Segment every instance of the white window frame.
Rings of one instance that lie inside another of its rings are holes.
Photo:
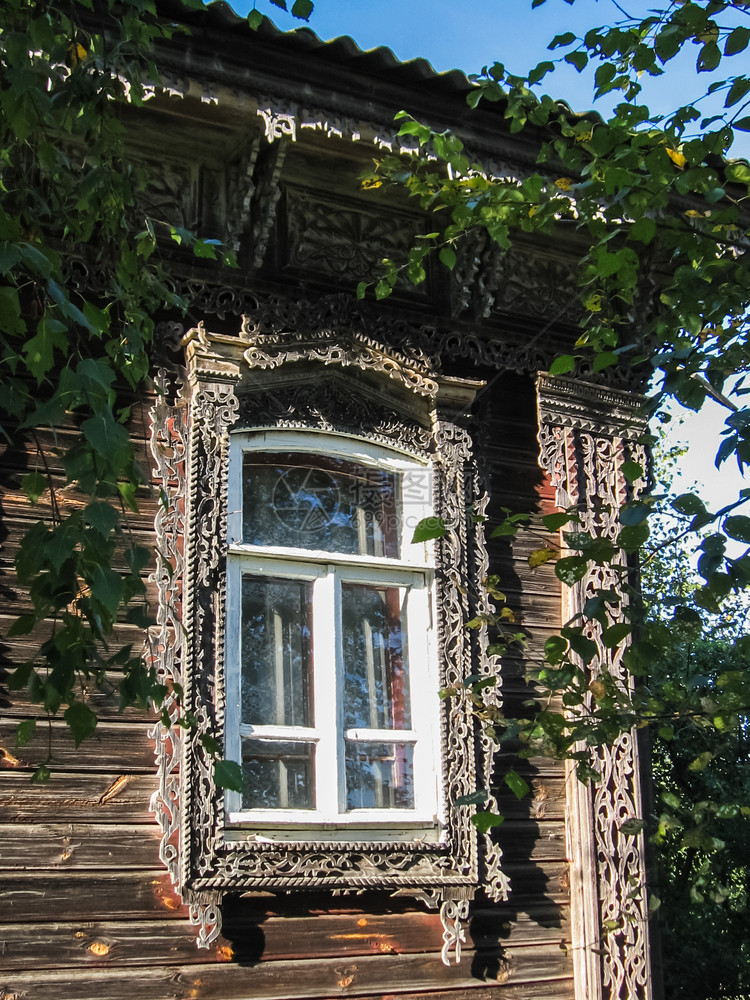
[[[227,547],[227,586],[225,648],[226,717],[225,750],[227,758],[241,763],[242,739],[251,737],[315,743],[316,809],[242,809],[241,793],[225,792],[227,834],[252,827],[271,840],[299,840],[309,830],[316,840],[377,840],[410,841],[421,837],[439,843],[444,826],[439,711],[439,676],[434,621],[434,544],[410,542],[415,524],[432,514],[431,464],[364,439],[312,430],[247,430],[230,434],[228,485]],[[323,455],[401,474],[401,550],[397,558],[254,545],[242,542],[243,456],[252,451]],[[305,580],[313,583],[313,727],[249,726],[240,722],[241,668],[241,580],[246,575]],[[336,623],[340,622],[341,586],[346,583],[369,584],[408,588],[406,611],[411,730],[345,730],[343,726],[343,650]],[[414,744],[413,776],[414,808],[369,808],[346,810],[345,805],[345,739]],[[424,502],[404,503],[403,488],[408,473],[418,472],[427,479]],[[332,670],[324,668],[333,648]]]

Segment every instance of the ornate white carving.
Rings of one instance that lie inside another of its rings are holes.
[[[574,772],[570,768],[568,834],[572,862],[573,947],[577,1000],[647,1000],[651,997],[645,853],[642,833],[632,835],[621,832],[623,821],[640,815],[642,805],[636,733],[627,733],[599,753],[600,781],[591,788],[578,787]],[[572,379],[538,377],[539,431],[542,468],[550,474],[559,507],[577,506],[583,531],[614,539],[618,532],[618,510],[643,484],[631,487],[621,472],[623,462],[631,458],[646,468],[647,456],[638,439],[646,423],[638,411],[639,398]],[[593,567],[582,581],[565,591],[564,619],[580,615],[586,601],[596,590],[621,587],[617,566]],[[610,650],[601,642],[601,625],[589,623],[589,635],[597,642],[598,654],[590,668],[593,676],[604,669],[623,686],[631,683],[622,665],[622,649]]]
[[[179,891],[191,907],[191,918],[200,922],[199,945],[205,947],[219,935],[219,899],[225,890],[326,888],[333,891],[360,891],[370,888],[407,892],[432,901],[451,900],[443,912],[446,929],[444,956],[454,946],[458,958],[469,899],[482,884],[493,898],[505,897],[509,884],[500,867],[501,853],[488,837],[483,843],[470,820],[470,806],[449,809],[444,843],[300,841],[287,846],[225,836],[222,793],[214,785],[212,764],[201,743],[202,735],[223,739],[224,713],[223,669],[227,463],[228,436],[231,426],[314,426],[367,436],[421,456],[435,455],[437,506],[448,528],[439,543],[436,576],[441,686],[461,687],[464,679],[479,668],[494,673],[498,665],[481,644],[474,649],[464,623],[481,609],[477,572],[486,572],[487,559],[482,532],[470,532],[468,512],[487,503],[479,487],[469,434],[457,417],[481,384],[444,378],[419,350],[397,351],[357,332],[336,336],[288,331],[281,309],[272,334],[246,319],[239,336],[213,335],[201,324],[186,335],[188,389],[169,406],[163,388],[153,413],[152,447],[165,502],[156,519],[158,546],[166,555],[156,576],[162,606],[154,653],[165,676],[184,685],[184,709],[195,717],[196,724],[181,737],[158,724],[154,729],[161,782],[152,804],[162,827],[162,856]],[[441,721],[443,784],[448,802],[476,790],[477,774],[489,775],[495,744],[481,737],[469,705],[445,704]]]
[[[464,923],[468,919],[469,909],[469,901],[462,899],[445,899],[440,908],[440,917],[443,928],[443,945],[441,951],[441,959],[444,965],[451,966],[450,954],[453,950],[456,964],[460,964],[461,956],[461,949],[466,940],[465,936]]]
[[[297,122],[294,115],[287,113],[276,113],[270,108],[259,108],[257,110],[257,115],[263,119],[265,130],[265,136],[269,143],[287,136],[293,141],[297,140]]]

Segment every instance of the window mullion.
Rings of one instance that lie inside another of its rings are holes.
[[[344,707],[345,685],[342,615],[342,597],[341,576],[332,565],[329,569],[334,579],[334,601],[333,605],[335,644],[335,658],[333,702],[336,713],[334,731],[336,742],[336,770],[332,773],[336,774],[336,809],[338,815],[346,812],[346,775],[345,764],[346,744],[344,734]]]
[[[438,684],[429,667],[431,659],[429,647],[429,596],[424,579],[416,576],[408,594],[407,626],[411,668],[410,675],[412,718],[412,726],[418,735],[414,748],[414,779],[415,807],[417,811],[434,812],[437,806],[435,799],[435,773],[436,755],[434,751],[435,741],[439,740],[439,734],[433,731],[432,721],[436,707],[432,699],[437,699]],[[416,692],[413,687],[418,678],[421,690]]]
[[[241,715],[241,685],[242,681],[241,660],[241,615],[240,611],[241,575],[240,567],[236,560],[227,559],[228,583],[226,613],[227,621],[236,626],[228,630],[224,653],[226,659],[225,680],[225,745],[224,752],[226,759],[242,764],[242,741],[240,733]],[[242,795],[238,791],[225,790],[225,805],[228,812],[240,811],[242,804]]]
[[[313,601],[313,645],[314,723],[319,736],[316,752],[316,810],[324,820],[333,819],[338,813],[338,784],[333,778],[338,772],[338,736],[339,732],[337,680],[338,640],[336,634],[336,614],[338,581],[332,567],[328,567],[328,572],[315,582]]]

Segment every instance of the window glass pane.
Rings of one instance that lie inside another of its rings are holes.
[[[267,808],[272,809],[315,809],[314,774],[314,743],[284,742],[269,740],[244,740],[242,766],[244,790],[243,795],[243,809]]]
[[[243,462],[243,540],[248,544],[313,549],[324,551],[397,558],[400,550],[399,474],[335,458],[300,454],[247,452]]]
[[[313,722],[312,699],[312,583],[305,581],[283,580],[242,576],[242,593],[241,665],[242,669],[241,719],[244,724],[259,725],[311,726]]]
[[[342,584],[342,628],[344,671],[344,728],[407,729],[411,727],[405,619],[406,588]]]
[[[413,772],[413,748],[411,744],[348,742],[346,750],[346,774],[347,810],[362,808],[397,808],[414,809]]]

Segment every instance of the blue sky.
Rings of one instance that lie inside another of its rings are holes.
[[[386,0],[317,0],[308,26],[324,40],[349,34],[363,50],[387,45],[401,61],[425,57],[439,73],[458,67],[471,75],[498,60],[510,71],[522,74],[551,55],[546,47],[555,35],[569,30],[580,34],[595,25],[615,23],[622,18],[621,7],[612,0],[579,0],[572,6],[563,0],[549,0],[533,11],[529,0]],[[695,480],[705,491],[707,504],[718,507],[736,497],[737,490],[744,484],[732,459],[717,472],[712,463],[727,410],[710,403],[698,417],[688,413],[684,430],[676,419],[669,438],[689,442],[689,452],[682,462],[682,478],[676,488],[688,489]],[[710,78],[695,76],[695,49],[669,64],[669,71],[660,80],[649,82],[646,100],[652,109],[664,112],[697,97]],[[545,79],[543,88],[555,98],[566,100],[575,111],[584,111],[594,107],[591,71],[580,74],[566,64]],[[257,0],[257,7],[285,31],[299,27],[303,24],[265,0]],[[652,5],[642,0],[622,3],[634,13],[642,13]],[[736,58],[745,62],[726,65],[725,74],[742,72],[748,62],[744,54]],[[734,155],[750,156],[750,133],[745,141],[731,150]],[[245,14],[253,5],[252,0],[243,0],[233,5],[238,14]],[[606,114],[608,106],[598,108]]]

